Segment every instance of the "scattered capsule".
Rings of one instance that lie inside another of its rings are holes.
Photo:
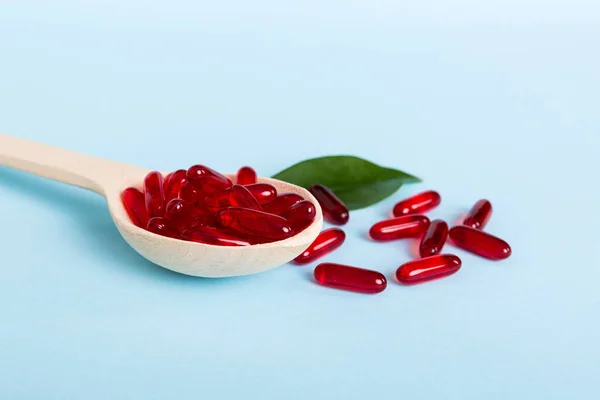
[[[152,171],[146,176],[144,182],[144,187],[145,203],[150,217],[154,217],[163,216],[165,205],[165,196],[163,184],[163,177],[161,173],[156,171]]]
[[[284,193],[277,196],[271,201],[263,205],[263,210],[270,213],[280,215],[286,211],[293,205],[300,201],[304,200],[300,195],[293,193]]]
[[[139,190],[135,188],[128,188],[121,195],[122,202],[127,213],[133,224],[141,228],[145,229],[149,218],[145,203],[145,198],[143,193]]]
[[[387,286],[387,281],[384,275],[377,271],[359,268],[345,265],[330,263],[322,263],[317,266],[314,271],[314,276],[317,282],[322,285],[340,289],[372,294],[382,292]]]
[[[449,235],[452,241],[456,246],[473,253],[492,260],[500,260],[508,258],[512,252],[511,248],[507,242],[486,232],[463,225],[464,226],[455,226],[449,230]]]
[[[323,185],[319,184],[315,184],[310,186],[310,191],[322,207],[324,217],[328,222],[339,225],[343,225],[347,223],[349,219],[349,213],[348,209],[344,204],[330,189]]]
[[[173,238],[180,239],[180,236],[176,229],[174,228],[168,220],[162,217],[152,217],[148,222],[146,229],[151,232],[156,234]]]
[[[442,220],[437,219],[432,221],[427,231],[421,240],[419,248],[420,256],[423,257],[428,257],[440,253],[447,239],[448,233],[448,226],[446,222]]]
[[[293,205],[286,211],[282,215],[290,224],[294,232],[297,233],[303,230],[311,224],[314,219],[316,215],[316,210],[314,205],[310,202],[306,200],[303,200]]]
[[[171,200],[180,196],[180,192],[182,187],[187,181],[187,170],[180,169],[169,174],[164,180],[165,194],[165,198],[167,202]]]
[[[189,228],[182,232],[182,237],[187,240],[206,244],[230,246],[245,246],[253,244],[251,240],[240,235],[234,231],[226,230],[223,228],[219,228],[204,226],[199,226],[195,227]]]
[[[404,264],[399,267],[396,272],[396,277],[399,282],[405,284],[415,284],[440,278],[454,274],[461,268],[461,261],[457,256],[449,254],[443,255],[436,255],[411,261]]]
[[[289,238],[293,233],[291,226],[285,219],[280,216],[261,211],[244,208],[234,207],[230,207],[217,213],[217,221],[223,226],[230,228],[245,235],[255,236],[269,239],[280,240]]]
[[[256,184],[244,185],[257,200],[259,204],[263,205],[273,200],[277,195],[277,191],[275,187],[269,184],[263,183],[254,183]]]
[[[464,220],[463,225],[469,226],[473,228],[483,230],[490,218],[492,213],[492,204],[487,200],[483,199],[476,202]]]
[[[333,251],[341,246],[345,240],[346,236],[344,231],[338,228],[332,228],[322,231],[306,250],[294,259],[294,262],[298,264],[307,264]]]
[[[233,184],[228,178],[216,171],[203,165],[194,165],[187,170],[187,179],[200,189],[204,193],[210,193],[221,190],[228,189]]]
[[[212,227],[217,227],[217,220],[215,215],[211,212],[207,210],[200,210],[196,209],[194,214],[191,220],[182,224],[181,223],[182,228],[181,230],[203,226]]]
[[[423,213],[437,207],[441,202],[441,197],[437,191],[426,191],[413,196],[399,202],[394,206],[393,215],[397,217],[409,214]]]
[[[429,218],[423,215],[405,215],[407,216],[398,217],[378,222],[371,227],[369,231],[369,235],[373,240],[380,241],[385,241],[417,237],[421,235],[426,231],[430,224]]]
[[[244,166],[238,170],[236,177],[236,183],[240,185],[244,185],[253,184],[257,182],[257,175],[254,169],[250,167],[246,166]]]
[[[187,182],[182,185],[180,192],[180,198],[185,201],[191,204],[195,207],[201,206],[204,204],[204,200],[203,193],[194,185],[190,182]]]
[[[230,201],[229,197],[230,193],[230,189],[225,189],[227,190],[217,191],[212,193],[205,198],[205,204],[208,209],[213,212],[217,212],[229,206],[230,206]]]
[[[256,199],[246,187],[236,184],[229,189],[228,197],[228,201],[231,206],[236,207],[240,207],[252,209],[261,211],[262,208]]]

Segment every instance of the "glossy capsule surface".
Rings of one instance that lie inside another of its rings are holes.
[[[339,289],[372,294],[382,292],[387,286],[387,281],[384,275],[377,271],[359,268],[340,264],[328,263],[322,263],[317,266],[314,271],[314,277],[319,284]]]
[[[448,233],[448,226],[446,222],[442,220],[436,219],[430,223],[429,227],[420,242],[419,251],[421,257],[428,257],[440,253],[447,239]]]
[[[236,183],[240,185],[245,185],[252,184],[256,183],[257,179],[257,175],[254,169],[250,167],[246,166],[240,168],[237,173],[236,176]]]
[[[165,194],[165,198],[167,202],[171,200],[180,196],[180,192],[182,187],[187,181],[187,170],[180,169],[169,174],[164,180]]]
[[[463,221],[463,225],[469,226],[473,228],[482,230],[488,222],[492,214],[492,204],[487,200],[484,199],[477,201]]]
[[[226,230],[222,228],[218,228],[205,226],[198,226],[196,227],[192,227],[187,229],[182,232],[182,237],[187,240],[205,244],[229,246],[245,246],[253,244],[251,240],[240,235],[233,231]]]
[[[316,210],[314,205],[310,202],[306,200],[303,200],[293,205],[286,211],[282,215],[290,224],[295,234],[303,230],[311,224],[314,219],[316,215]]]
[[[344,231],[338,228],[330,228],[321,232],[311,245],[302,253],[294,259],[294,262],[298,264],[306,264],[311,262],[330,253],[341,246],[345,240],[346,236]]]
[[[198,164],[191,167],[187,170],[187,179],[200,189],[203,193],[208,194],[220,190],[228,189],[232,184],[231,180],[218,172],[206,166]]]
[[[168,220],[162,217],[152,217],[148,222],[146,229],[151,232],[156,234],[173,238],[177,239],[181,238],[178,232],[172,225]]]
[[[454,274],[461,268],[461,261],[456,255],[444,254],[442,255],[436,255],[411,261],[404,264],[399,267],[396,272],[396,277],[399,282],[405,284],[415,284],[437,279]]]
[[[179,198],[175,198],[168,202],[165,211],[165,217],[169,220],[177,224],[179,224],[189,218],[194,210],[192,205],[184,200]]]
[[[258,237],[276,240],[282,240],[290,237],[293,233],[291,226],[285,219],[277,215],[271,214],[261,211],[244,208],[230,207],[217,213],[217,220],[221,225],[232,229],[238,232],[251,237]]]
[[[300,201],[304,200],[300,195],[293,193],[284,193],[277,196],[271,201],[263,205],[263,210],[270,213],[280,215],[286,211],[293,205]]]
[[[259,204],[263,205],[273,200],[277,195],[277,191],[275,187],[269,184],[263,183],[257,183],[244,186],[248,189],[257,200]]]
[[[262,208],[256,199],[247,188],[241,185],[235,184],[228,191],[228,201],[231,206],[236,207],[240,207],[247,208],[255,210],[262,210]]]
[[[398,217],[378,222],[371,227],[369,231],[369,235],[373,240],[380,241],[385,241],[409,238],[418,237],[425,233],[430,224],[429,218],[423,215],[405,215],[407,216]]]
[[[426,191],[403,200],[396,204],[393,209],[393,215],[397,217],[410,214],[423,213],[437,207],[441,202],[441,197],[437,191]]]
[[[489,234],[483,231],[466,226],[455,226],[449,230],[449,235],[454,245],[468,251],[483,257],[494,260],[500,260],[508,258],[512,252],[511,248],[507,242],[495,236]]]
[[[310,186],[310,191],[320,204],[322,209],[324,218],[332,224],[343,225],[347,223],[349,219],[349,213],[348,209],[345,205],[330,189],[323,185],[319,184],[315,184]]]
[[[144,229],[146,228],[149,217],[146,207],[144,194],[139,190],[135,188],[129,188],[122,192],[121,199],[124,207],[132,223],[137,226]]]
[[[144,180],[144,192],[146,208],[150,217],[163,216],[165,208],[165,196],[163,184],[163,177],[161,173],[156,171],[148,173]]]

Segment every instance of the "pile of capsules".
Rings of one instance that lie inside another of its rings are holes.
[[[158,171],[150,172],[144,179],[143,190],[131,187],[122,192],[121,197],[125,210],[134,224],[153,233],[173,238],[213,245],[240,246],[266,243],[286,239],[300,232],[310,225],[316,216],[316,209],[311,202],[294,193],[277,194],[276,188],[267,183],[257,183],[255,171],[249,167],[241,167],[235,178],[235,184],[225,176],[203,165],[195,165],[186,170],[181,169],[164,176]]]
[[[398,202],[393,209],[394,218],[378,222],[369,229],[369,236],[376,241],[387,241],[403,239],[419,239],[419,254],[421,258],[405,263],[398,268],[395,275],[398,282],[407,285],[420,283],[452,275],[460,269],[462,262],[458,256],[451,254],[439,254],[449,237],[454,245],[470,252],[491,260],[500,260],[508,258],[511,254],[511,248],[504,240],[483,231],[492,214],[492,204],[487,200],[479,200],[472,208],[462,223],[450,229],[445,221],[438,219],[431,221],[424,213],[438,206],[441,202],[441,196],[436,191],[427,191]],[[384,275],[377,271],[330,263],[322,263],[315,268],[314,277],[320,284],[337,288],[366,293],[380,293],[387,287],[387,281]],[[331,228],[323,231],[308,249],[295,259],[296,263],[303,264],[308,263],[340,247],[345,239],[345,233],[340,228]],[[327,191],[329,195],[326,201],[311,189],[323,209],[324,219],[333,224],[344,225],[348,220],[348,210],[338,198],[321,185],[319,191]]]
[[[251,167],[243,167],[237,172],[234,183],[223,175],[203,165],[195,165],[186,170],[178,170],[165,176],[154,170],[144,178],[143,190],[131,187],[122,192],[123,205],[133,223],[139,227],[163,236],[213,245],[242,246],[271,242],[286,239],[302,231],[312,223],[316,215],[315,206],[295,193],[278,193],[272,185],[257,182],[256,172]],[[401,265],[396,272],[396,279],[402,284],[416,284],[452,275],[460,269],[462,262],[456,255],[440,253],[448,238],[458,247],[488,259],[497,260],[508,258],[511,254],[511,247],[503,240],[483,231],[493,211],[489,200],[480,200],[474,205],[462,224],[449,228],[446,222],[438,219],[431,221],[424,213],[441,204],[441,196],[436,191],[426,191],[401,201],[393,207],[394,218],[378,222],[371,227],[369,234],[374,241],[387,241],[412,238],[420,240],[419,251],[420,258]],[[381,272],[341,264],[320,263],[313,272],[317,282],[325,286],[365,293],[380,293],[387,287],[387,280]],[[346,236],[341,228],[329,228],[322,231],[311,245],[293,261],[298,264],[310,263],[332,252],[344,243]],[[349,210],[328,187],[315,183],[309,189],[321,206],[325,221],[335,225],[345,225],[349,220]]]

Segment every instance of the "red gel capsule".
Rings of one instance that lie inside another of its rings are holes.
[[[472,208],[469,213],[464,220],[463,225],[469,226],[473,228],[482,230],[486,225],[490,218],[492,213],[492,205],[488,200],[482,199],[477,202]]]
[[[421,240],[419,248],[420,256],[423,257],[428,257],[440,253],[447,239],[448,233],[448,226],[446,222],[442,220],[437,219],[432,221],[427,231]]]
[[[300,232],[310,225],[314,219],[316,215],[316,210],[314,205],[310,202],[306,200],[302,200],[292,206],[286,211],[282,215],[291,225],[294,233]]]
[[[162,216],[164,214],[165,204],[165,195],[163,185],[163,177],[161,173],[156,171],[152,171],[146,176],[144,182],[144,187],[145,203],[150,217]]]
[[[183,200],[191,204],[195,207],[199,206],[204,204],[204,198],[202,192],[195,186],[191,182],[187,182],[182,185],[179,197]]]
[[[332,228],[322,231],[306,250],[294,259],[294,262],[298,264],[307,264],[333,251],[341,246],[345,240],[346,236],[344,231],[338,228]]]
[[[466,226],[456,226],[450,229],[449,235],[452,241],[456,246],[473,253],[492,260],[500,260],[508,258],[511,254],[512,250],[508,243],[501,239],[491,235],[483,231]]]
[[[387,281],[384,275],[377,271],[359,268],[345,265],[330,263],[322,263],[317,266],[314,271],[314,276],[317,282],[324,286],[364,293],[374,294],[384,291],[387,285]]]
[[[263,183],[256,183],[255,184],[251,184],[245,186],[250,192],[257,200],[259,204],[263,205],[273,200],[277,195],[277,191],[275,187],[269,184]]]
[[[187,240],[206,244],[228,246],[245,246],[255,244],[249,239],[241,236],[233,231],[228,231],[222,228],[217,228],[205,226],[199,226],[186,229],[182,233],[182,237]]]
[[[370,237],[374,240],[381,241],[385,241],[408,238],[417,237],[423,234],[428,228],[430,224],[429,218],[423,215],[408,215],[400,217],[394,218],[378,222],[372,226],[369,232]]]
[[[397,217],[410,214],[423,213],[437,207],[441,202],[441,197],[438,192],[432,191],[426,191],[413,196],[399,202],[394,206],[393,215]]]
[[[347,223],[349,219],[349,212],[347,208],[344,204],[330,189],[323,185],[319,184],[315,184],[310,187],[310,191],[315,197],[321,206],[323,211],[324,218],[329,222],[334,224],[343,225]]]
[[[286,211],[293,205],[300,201],[304,200],[300,195],[293,193],[284,193],[277,196],[271,201],[263,205],[263,210],[270,213],[280,215]]]
[[[194,165],[187,170],[187,179],[200,189],[203,193],[211,193],[215,191],[227,189],[233,184],[228,178],[216,171],[204,165]]]
[[[149,218],[145,203],[145,198],[142,192],[135,188],[128,188],[122,193],[121,197],[123,205],[127,213],[133,224],[141,228],[145,229]]]
[[[229,190],[228,199],[230,205],[234,207],[240,207],[252,209],[261,211],[262,209],[258,202],[250,192],[248,189],[243,186],[237,184],[232,186]]]
[[[257,175],[254,169],[250,167],[246,166],[244,166],[238,170],[236,177],[236,183],[240,185],[247,185],[256,183],[257,179]]]
[[[292,236],[293,233],[290,224],[282,217],[264,212],[245,208],[232,207],[221,211],[217,214],[217,219],[220,224],[224,226],[246,235],[278,240],[286,239]]]
[[[436,255],[408,262],[400,266],[396,272],[396,277],[399,282],[405,284],[416,284],[440,278],[454,274],[461,268],[461,260],[455,255],[446,254],[444,255]]]
[[[180,239],[180,236],[176,229],[173,227],[169,221],[162,217],[152,217],[148,222],[146,229],[151,232],[160,235],[177,239]]]
[[[230,188],[225,190],[212,193],[205,198],[205,202],[206,206],[210,211],[215,212],[220,211],[220,210],[230,206],[229,198]]]
[[[186,170],[180,169],[168,175],[164,182],[165,190],[165,198],[167,202],[171,200],[180,196],[181,189],[183,185],[187,182]]]
[[[188,219],[192,214],[193,210],[193,206],[189,203],[179,198],[175,198],[168,202],[165,211],[165,217],[170,220],[178,224]]]
[[[218,225],[216,217],[211,211],[205,210],[202,212],[198,212],[198,210],[195,210],[196,212],[189,221],[184,221],[181,225],[183,230],[190,228],[194,228],[202,226],[212,227],[216,227]]]

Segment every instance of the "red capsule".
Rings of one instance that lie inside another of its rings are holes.
[[[508,258],[512,252],[511,248],[508,243],[501,239],[482,231],[464,225],[462,226],[456,226],[450,229],[449,234],[452,241],[456,246],[486,258],[494,260],[500,260]]]
[[[202,192],[195,186],[191,182],[187,182],[182,185],[180,192],[180,198],[196,207],[200,205],[204,204],[204,198]]]
[[[304,200],[300,195],[293,193],[284,193],[277,196],[271,201],[263,205],[263,210],[270,213],[280,215],[286,211],[293,205],[300,201]]]
[[[238,170],[236,177],[236,183],[240,185],[247,185],[256,183],[257,179],[257,175],[254,169],[250,167],[246,166],[244,166]]]
[[[193,206],[189,203],[179,198],[175,198],[168,202],[165,211],[165,217],[170,220],[178,224],[188,219],[192,214],[193,210]]]
[[[144,182],[144,187],[145,203],[150,217],[162,216],[164,214],[165,202],[165,195],[163,185],[163,177],[161,173],[156,171],[152,171],[146,176]]]
[[[492,204],[487,200],[483,199],[480,200],[474,205],[465,219],[463,225],[469,226],[473,228],[483,230],[490,218],[492,213]]]
[[[217,214],[217,220],[221,225],[232,229],[246,235],[278,240],[286,239],[292,236],[293,232],[289,223],[282,217],[264,212],[245,208],[232,207],[221,211]]]
[[[324,218],[329,222],[334,224],[343,225],[347,223],[349,219],[349,212],[347,208],[344,204],[330,189],[323,185],[319,184],[315,184],[310,187],[310,191],[322,207]]]
[[[421,258],[422,257],[428,257],[440,253],[447,239],[448,233],[448,226],[446,222],[442,220],[437,219],[432,221],[427,231],[421,240],[419,248]]]
[[[377,271],[369,270],[345,265],[330,263],[322,263],[317,266],[314,271],[314,276],[317,282],[325,286],[352,291],[372,294],[382,292],[387,287],[387,281],[384,275]]]
[[[236,184],[229,189],[228,200],[230,205],[234,207],[239,207],[262,211],[262,208],[254,197],[246,187]]]
[[[164,182],[165,192],[165,197],[167,202],[171,200],[180,196],[180,192],[182,187],[187,181],[186,170],[180,169],[170,174],[166,177]]]
[[[273,200],[277,196],[277,191],[275,187],[269,184],[263,183],[257,183],[244,186],[249,190],[252,195],[257,199],[258,203],[262,205],[267,203]]]
[[[220,211],[220,210],[230,206],[229,197],[230,189],[225,189],[227,190],[217,191],[212,193],[205,198],[205,202],[206,206],[210,211],[215,212]]]
[[[419,213],[423,213],[437,207],[441,202],[441,197],[438,192],[432,191],[426,191],[413,196],[399,202],[394,206],[393,215],[397,217],[409,214]]]
[[[314,205],[310,202],[306,200],[302,200],[292,206],[286,211],[282,215],[291,225],[294,233],[300,232],[310,225],[314,219],[316,215],[316,210]]]
[[[369,234],[372,239],[379,241],[384,241],[408,238],[417,237],[421,235],[426,231],[430,224],[429,218],[423,215],[407,215],[400,217],[394,218],[378,222],[371,227]]]
[[[330,228],[321,232],[306,250],[294,259],[294,262],[298,264],[307,264],[333,251],[338,248],[344,243],[346,236],[344,231],[338,228]]]
[[[218,172],[210,168],[203,165],[194,165],[187,170],[187,179],[200,189],[203,193],[211,193],[220,190],[228,189],[232,184],[231,180]]]
[[[408,262],[399,267],[396,272],[396,277],[399,282],[405,284],[415,284],[448,276],[457,272],[461,266],[461,260],[455,255],[446,254],[444,255],[436,255]]]
[[[152,217],[148,222],[146,229],[151,232],[156,234],[173,238],[180,239],[180,236],[176,229],[174,228],[168,220],[162,217]]]
[[[216,227],[218,225],[216,217],[213,213],[207,210],[199,212],[199,210],[195,210],[196,212],[189,221],[184,221],[181,225],[183,230],[190,228],[194,228],[202,226],[212,227]]]
[[[207,244],[229,246],[246,246],[256,243],[247,238],[246,238],[238,234],[234,231],[227,230],[224,228],[217,228],[205,226],[198,226],[196,227],[188,228],[182,232],[182,237],[187,240]]]
[[[144,229],[145,229],[149,218],[145,203],[145,198],[142,192],[135,188],[128,188],[121,194],[121,200],[126,211],[133,224]]]

